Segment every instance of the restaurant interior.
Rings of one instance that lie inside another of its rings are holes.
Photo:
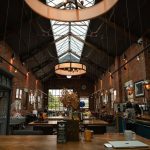
[[[59,150],[73,150],[80,149],[84,150],[99,149],[109,150],[116,149],[134,149],[138,150],[143,149],[150,149],[150,45],[150,6],[150,0],[12,0],[1,0],[0,17],[0,150]]]

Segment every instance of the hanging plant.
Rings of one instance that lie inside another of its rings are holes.
[[[63,104],[65,108],[66,106],[67,108],[72,107],[73,109],[77,109],[79,105],[79,101],[77,93],[73,92],[69,92],[68,90],[64,89],[62,92],[62,98],[61,96],[60,100]]]

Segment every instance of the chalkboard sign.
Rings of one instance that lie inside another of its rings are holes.
[[[57,143],[66,143],[67,139],[66,134],[66,124],[67,126],[66,121],[60,121],[58,122],[57,123]]]
[[[67,141],[79,141],[79,120],[67,120]]]

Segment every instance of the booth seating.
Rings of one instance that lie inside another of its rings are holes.
[[[25,123],[25,119],[27,118],[24,117],[12,117],[11,116],[9,125],[10,129],[10,132],[9,130],[10,134],[12,134],[13,130],[18,130],[23,128]]]
[[[27,118],[23,117],[11,117],[10,120],[10,125],[19,125],[25,123],[25,119]]]

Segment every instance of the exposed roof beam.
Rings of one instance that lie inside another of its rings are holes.
[[[93,80],[97,80],[99,77],[100,76],[94,73],[95,72],[88,71],[85,75],[89,78]]]
[[[56,64],[55,60],[54,62],[53,60],[49,68],[48,72],[44,73],[43,75],[39,76],[38,77],[39,80],[42,80],[50,74],[54,74],[55,70],[54,72],[54,68]]]
[[[65,52],[58,56],[59,58],[63,56],[68,53],[71,53],[80,59],[80,56],[71,50],[69,50]]]
[[[71,23],[71,26],[77,26],[77,27],[80,26],[88,26],[85,24],[77,24],[73,23],[75,24]],[[61,23],[56,23],[53,25],[61,25],[66,26],[70,26],[69,24]]]
[[[39,80],[43,80],[44,78],[50,74],[54,73],[50,71],[46,73],[39,77],[38,78]]]
[[[71,53],[80,59],[82,57],[80,56],[73,51],[71,51]]]
[[[50,59],[48,59],[38,65],[32,68],[31,69],[33,73],[35,73],[46,66],[51,62],[53,61]]]
[[[138,38],[140,38],[132,34],[127,31],[123,30],[125,29],[121,27],[115,23],[106,18],[104,18],[100,16],[100,17],[97,18],[102,21],[104,23],[105,23],[110,27],[114,29],[118,32],[125,36],[125,37],[129,38],[129,36],[132,41],[137,41]]]
[[[51,68],[50,71],[49,71],[41,76],[37,78],[39,78],[39,80],[42,80],[48,76],[50,76],[54,74],[54,70],[53,72]]]
[[[114,59],[114,57],[106,52],[106,51],[103,50],[98,48],[94,45],[86,41],[85,41],[77,36],[75,36],[75,35],[71,33],[71,37],[72,36],[78,40],[83,43],[87,46],[91,48],[93,50],[94,50],[99,53],[101,52],[110,57],[110,59]]]
[[[68,34],[64,35],[61,36],[57,39],[51,42],[48,41],[50,40],[46,40],[45,42],[38,44],[40,45],[36,46],[40,48],[29,49],[31,50],[27,53],[23,54],[22,58],[21,59],[23,62],[27,60],[28,59],[29,59],[35,55],[36,54],[42,51],[40,50],[43,49],[44,49],[51,46],[53,44],[63,39],[69,35],[66,35]],[[41,46],[42,44],[42,48]]]
[[[53,77],[54,73],[52,73],[42,79],[42,82],[44,82],[50,78],[51,77]]]
[[[86,61],[84,64],[87,66],[87,73],[85,73],[91,77],[95,76],[93,77],[95,78],[96,77],[97,78],[103,73],[100,69],[99,70],[97,66]]]
[[[91,60],[87,58],[83,57],[82,60],[83,61],[87,62],[89,64],[93,65],[99,70],[103,73],[107,70],[107,69],[97,64]]]
[[[63,56],[69,52],[70,51],[65,51],[65,52],[59,55],[58,58],[62,57]]]

